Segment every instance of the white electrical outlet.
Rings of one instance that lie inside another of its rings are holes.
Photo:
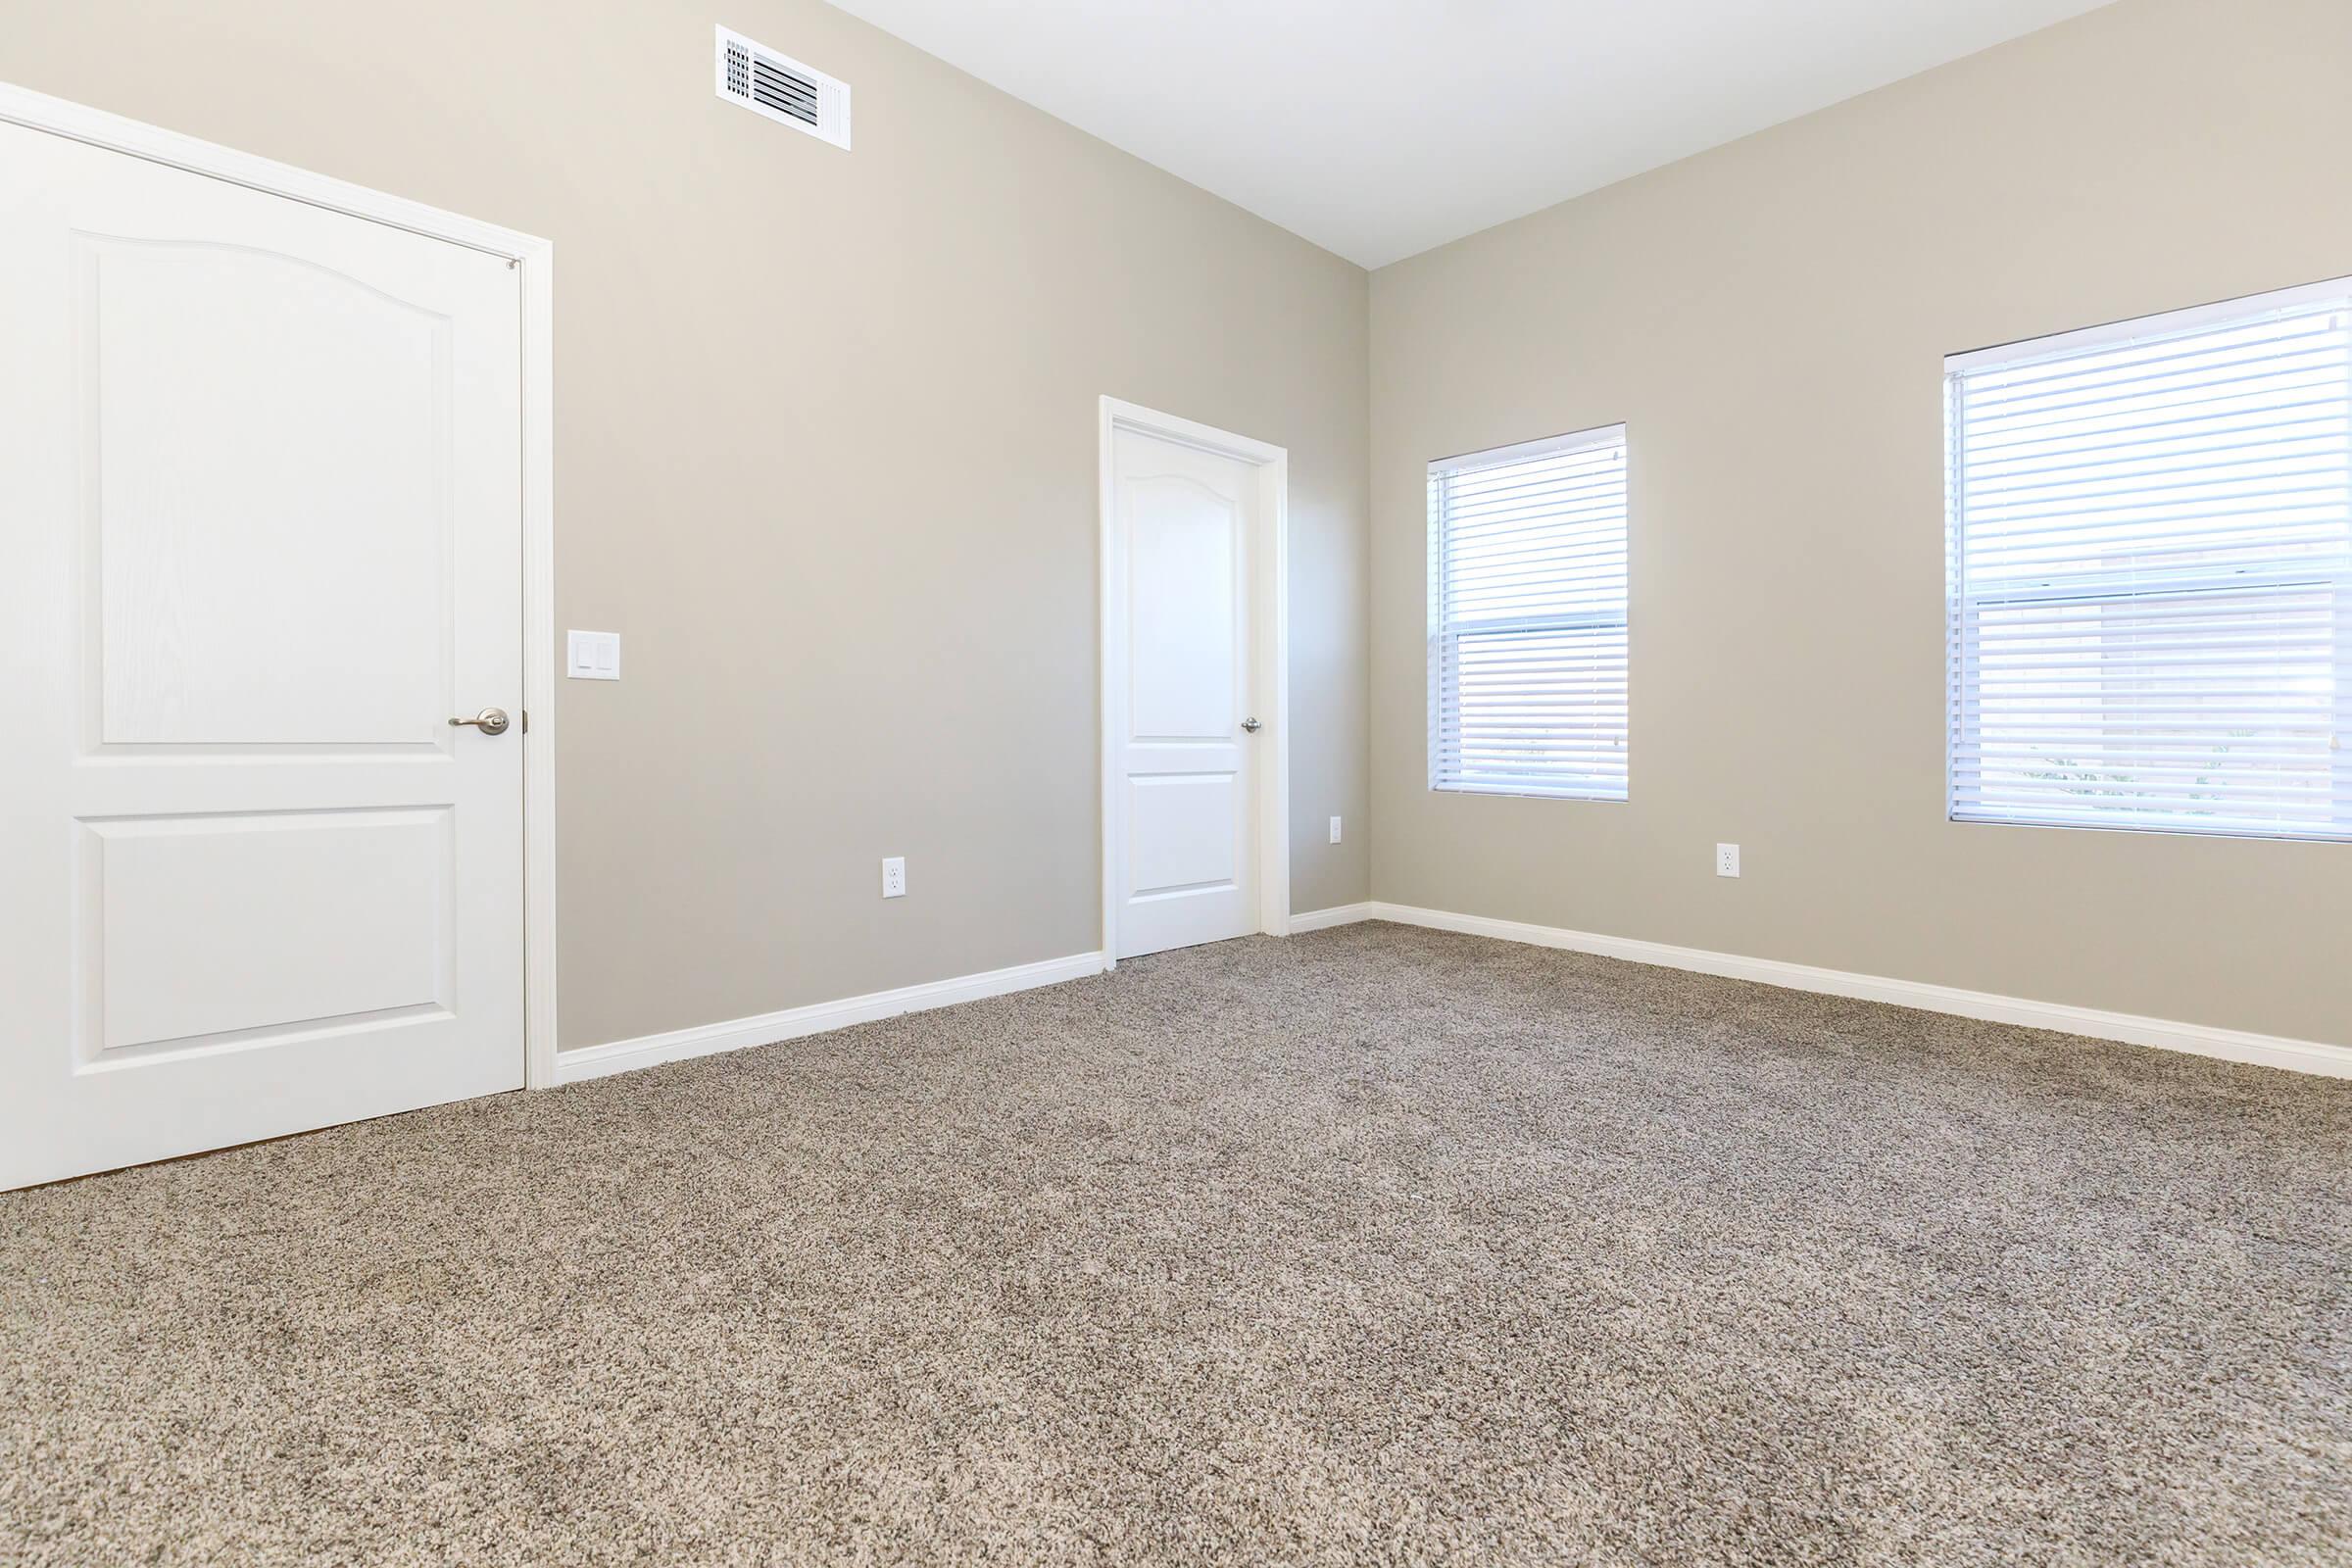
[[[1738,844],[1717,844],[1716,849],[1716,873],[1719,877],[1736,878],[1740,876],[1740,850]]]
[[[1329,842],[1335,845],[1343,843],[1343,820],[1341,816],[1335,815],[1330,818],[1329,827]]]
[[[904,897],[906,892],[906,863],[904,858],[889,858],[882,860],[882,897],[886,899]]]

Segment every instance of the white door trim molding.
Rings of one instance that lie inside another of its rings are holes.
[[[557,1082],[566,1084],[693,1057],[773,1044],[909,1012],[922,1011],[1093,976],[1106,968],[1102,953],[1088,953],[792,1008],[766,1014],[567,1051],[558,1059]]]
[[[1374,901],[1366,918],[1426,927],[1984,1020],[2334,1077],[2352,1077],[2352,1045],[2304,1041],[1788,962]]]
[[[554,580],[552,300],[553,242],[2,82],[0,121],[499,256],[514,268],[520,292],[522,336],[521,518],[524,794],[523,950],[526,1083],[536,1089],[557,1081]]]
[[[1103,968],[1114,968],[1118,950],[1116,924],[1123,840],[1114,738],[1121,733],[1124,705],[1125,599],[1112,581],[1114,443],[1118,430],[1130,430],[1238,460],[1256,468],[1261,485],[1255,648],[1264,719],[1272,746],[1261,753],[1258,772],[1259,874],[1258,930],[1277,937],[1290,933],[1288,653],[1288,449],[1109,397],[1100,398],[1098,564],[1100,713],[1099,759],[1102,842],[1102,905]]]

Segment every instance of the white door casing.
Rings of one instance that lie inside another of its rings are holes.
[[[11,875],[0,889],[0,1187],[60,1178],[519,1086],[523,1081],[523,318],[517,270],[500,255],[16,123],[0,132],[0,639],[10,676],[0,694],[1,846]],[[446,722],[494,705],[516,723],[498,737]]]
[[[1102,554],[1105,956],[1108,960],[1287,927],[1287,714],[1284,710],[1282,586],[1286,459],[1279,448],[1104,399]]]

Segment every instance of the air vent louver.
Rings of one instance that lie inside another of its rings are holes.
[[[851,90],[847,84],[720,26],[716,28],[717,95],[774,121],[808,132],[846,150],[851,146]]]

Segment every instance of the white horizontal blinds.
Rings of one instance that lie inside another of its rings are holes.
[[[1628,786],[1627,496],[1625,431],[1619,426],[1431,465],[1431,784],[1438,789],[1611,800],[1626,799]]]
[[[1952,508],[1951,791],[1953,814],[1964,819],[2352,839],[2352,290],[2329,289],[2250,302],[2241,311],[2144,323],[2135,331],[1956,361],[1949,376]]]

